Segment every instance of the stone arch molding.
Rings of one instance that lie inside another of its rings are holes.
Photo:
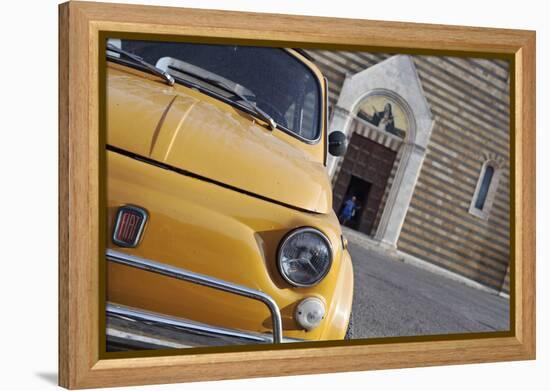
[[[409,143],[414,143],[416,136],[416,123],[415,119],[414,114],[411,108],[408,104],[407,101],[395,92],[384,88],[379,88],[368,91],[360,99],[358,99],[350,113],[354,117],[358,109],[369,97],[374,96],[384,96],[398,103],[400,107],[404,110],[408,123],[409,127],[406,134],[405,141]],[[351,123],[351,120],[348,125],[348,127]]]
[[[493,163],[497,168],[502,169],[504,168],[506,161],[506,159],[502,156],[498,154],[497,153],[484,151],[481,154],[482,161],[487,162],[489,161]]]
[[[434,123],[433,117],[411,56],[397,55],[355,74],[347,75],[337,102],[329,128],[330,131],[340,130],[350,137],[350,126],[354,118],[355,113],[359,106],[365,99],[374,94],[380,94],[385,95],[401,104],[408,117],[409,128],[401,150],[401,158],[374,238],[387,245],[395,248],[408,209],[427,149]],[[326,165],[330,175],[334,175],[337,164],[339,158],[329,157]]]

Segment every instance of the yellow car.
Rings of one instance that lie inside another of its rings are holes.
[[[107,285],[107,315],[171,328],[191,341],[199,337],[201,345],[268,343],[309,340],[334,340],[346,338],[350,321],[353,292],[353,273],[351,259],[337,218],[332,208],[332,190],[326,167],[327,154],[342,155],[345,151],[345,135],[340,132],[327,133],[327,84],[321,73],[301,50],[223,45],[109,40],[107,46],[107,198],[108,202]]]

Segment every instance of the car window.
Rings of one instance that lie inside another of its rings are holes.
[[[273,48],[227,45],[212,45],[200,44],[123,40],[119,43],[122,49],[142,57],[145,61],[157,65],[176,64],[207,80],[215,80],[234,90],[273,118],[279,128],[310,141],[319,139],[321,120],[321,97],[319,81],[313,72],[295,57],[283,49]],[[181,76],[174,65],[165,69],[175,76]],[[219,88],[212,85],[210,89],[220,94]]]

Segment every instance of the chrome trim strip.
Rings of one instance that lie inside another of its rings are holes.
[[[115,250],[107,249],[106,253],[106,257],[109,261],[144,270],[181,280],[205,286],[246,297],[264,303],[268,308],[271,313],[272,323],[273,343],[282,343],[282,321],[280,311],[275,301],[266,293],[212,277],[193,272],[166,264],[157,262],[140,257],[123,253]]]
[[[177,317],[170,316],[123,305],[117,303],[107,302],[106,308],[107,316],[123,319],[128,319],[132,321],[145,322],[154,326],[173,328],[186,334],[181,343],[185,343],[193,340],[197,335],[212,339],[214,341],[224,344],[238,343],[242,344],[259,343],[273,343],[273,337],[269,334],[264,334],[256,332],[251,332],[214,326]],[[298,339],[283,338],[281,342],[298,342],[303,341]],[[194,347],[193,343],[188,347]]]
[[[325,105],[325,114],[324,118],[325,122],[323,130],[324,132],[324,146],[323,150],[324,154],[324,158],[323,163],[325,167],[327,166],[328,150],[328,143],[329,121],[329,92],[328,81],[327,77],[323,76],[324,82]]]
[[[124,330],[117,327],[110,327],[108,322],[107,324],[106,335],[106,347],[108,352],[115,351],[147,350],[170,349],[179,349],[195,347],[184,342],[179,342],[167,339],[162,337],[158,338],[154,336],[146,335],[129,330]],[[114,315],[107,317],[107,322],[113,321],[111,319],[120,319],[131,324],[139,322]]]

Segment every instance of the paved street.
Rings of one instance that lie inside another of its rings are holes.
[[[387,259],[374,251],[349,243],[349,249],[353,259],[355,286],[353,307],[354,325],[354,338],[421,335],[508,330],[509,301],[505,298],[470,287],[397,260]]]

